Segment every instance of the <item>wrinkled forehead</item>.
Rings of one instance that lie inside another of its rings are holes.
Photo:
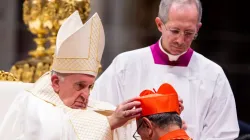
[[[74,83],[75,82],[83,82],[90,83],[94,82],[95,78],[95,76],[86,74],[82,74],[72,73],[68,73],[70,74],[65,74],[64,77],[65,80],[69,80],[69,81]]]

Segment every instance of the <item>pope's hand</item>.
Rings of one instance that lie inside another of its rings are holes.
[[[140,116],[141,114],[142,108],[140,108],[140,104],[142,104],[138,101],[136,101],[136,98],[135,98],[128,100],[118,106],[115,111],[111,116],[108,116],[108,120],[110,124],[112,130],[122,126],[123,125],[127,122],[127,121]]]

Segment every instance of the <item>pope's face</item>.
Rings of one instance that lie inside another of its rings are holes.
[[[80,109],[85,108],[87,107],[90,90],[94,84],[95,78],[94,76],[82,74],[70,74],[68,75],[63,77],[62,79],[57,76],[58,77],[58,81],[53,82],[53,75],[52,78],[52,85],[54,89],[58,94],[60,98],[66,106],[67,106],[74,109]]]

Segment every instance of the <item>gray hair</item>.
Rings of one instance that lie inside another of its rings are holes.
[[[164,23],[166,23],[168,18],[169,10],[171,6],[173,3],[186,4],[190,4],[195,3],[198,11],[198,21],[201,22],[202,14],[202,6],[200,0],[161,0],[159,7],[159,11],[158,16],[162,21]]]
[[[59,80],[63,81],[64,79],[64,74],[62,74],[53,70],[51,72],[51,76],[55,75],[59,77]]]
[[[181,129],[182,125],[182,121],[179,115],[175,112],[172,112],[168,113],[164,113],[156,114],[148,116],[145,117],[147,118],[159,127],[159,128],[164,129],[168,129],[168,127],[172,125],[176,125],[180,127]],[[142,119],[141,117],[138,121],[139,124],[142,123]]]

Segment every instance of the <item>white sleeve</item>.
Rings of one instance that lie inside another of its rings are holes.
[[[123,82],[126,69],[125,67],[126,63],[126,62],[123,61],[127,58],[123,58],[118,55],[113,61],[109,67],[103,73],[97,80],[94,85],[94,87],[90,95],[90,99],[94,100],[103,101],[110,103],[116,106],[117,105],[124,101],[124,97],[123,96],[125,95],[123,87],[124,87]],[[134,132],[130,130],[136,130],[136,128],[132,129],[134,127],[136,127],[135,121],[129,121],[128,123],[123,126],[114,130],[113,133],[113,140],[125,140],[133,138],[131,133],[135,133]]]
[[[219,76],[218,76],[215,87],[214,92],[207,115],[206,115],[204,123],[202,132],[201,133],[201,140],[232,140],[238,137],[239,131],[236,109],[235,100],[229,83],[223,71],[222,72]]]
[[[90,95],[90,99],[102,101],[110,103],[116,106],[116,105],[120,104],[123,100],[122,93],[123,89],[122,83],[124,70],[122,65],[118,57],[116,57],[111,64],[100,76],[96,81]]]
[[[0,127],[0,140],[45,140],[49,139],[66,140],[77,140],[73,127],[69,121],[68,117],[61,109],[44,105],[43,101],[41,101],[35,97],[26,92],[21,92],[16,98],[12,104],[4,118],[3,122]]]
[[[24,109],[24,104],[23,104],[26,98],[26,95],[23,95],[22,93],[18,95],[10,107],[4,118],[2,123],[0,127],[0,139],[3,140],[16,140],[23,139],[24,134],[23,133],[23,126],[24,120],[22,119],[26,118],[23,116],[25,115],[24,113],[25,107]]]

